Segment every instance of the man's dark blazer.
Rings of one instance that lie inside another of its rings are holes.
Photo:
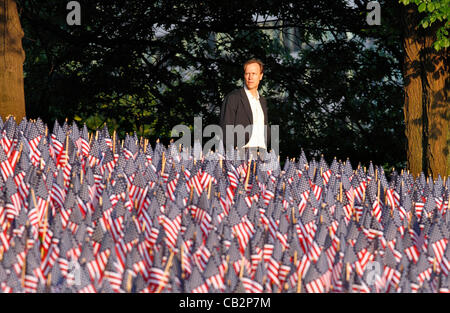
[[[223,132],[223,139],[224,147],[227,142],[226,133],[226,125],[242,125],[244,128],[253,124],[253,116],[250,104],[244,88],[234,90],[226,95],[221,108],[220,125]],[[266,147],[269,148],[270,140],[270,131],[268,124],[267,103],[265,98],[261,94],[259,98],[264,115],[264,121],[266,128],[265,140],[266,142]],[[233,144],[236,148],[238,143],[237,139],[237,135],[235,132]],[[250,138],[248,131],[245,135],[245,144],[247,144]]]

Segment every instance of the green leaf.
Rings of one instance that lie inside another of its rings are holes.
[[[425,28],[429,27],[428,26],[428,21],[423,21],[422,23],[422,27]]]
[[[440,46],[439,42],[435,42],[434,45],[435,50],[438,51],[439,51],[441,47]]]
[[[421,12],[425,11],[426,7],[426,3],[421,3],[418,8],[418,11]]]
[[[450,46],[450,40],[447,38],[443,38],[445,39],[441,40],[441,45],[446,48]]]
[[[433,12],[435,8],[435,6],[433,2],[429,2],[431,3],[428,3],[427,8],[429,12]]]

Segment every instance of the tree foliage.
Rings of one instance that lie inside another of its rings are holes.
[[[110,129],[117,129],[120,135],[134,131],[151,139],[169,140],[172,126],[182,123],[192,127],[196,115],[203,116],[203,124],[218,123],[220,106],[226,93],[243,84],[242,64],[250,57],[259,57],[266,65],[261,91],[268,99],[270,125],[280,125],[280,151],[282,157],[297,157],[301,149],[317,158],[321,152],[327,157],[350,158],[367,164],[370,160],[388,166],[404,166],[404,128],[402,108],[401,43],[398,22],[399,4],[381,0],[383,22],[381,26],[369,26],[366,22],[366,1],[355,1],[356,6],[350,6],[347,1],[227,1],[221,5],[211,2],[185,1],[121,1],[113,4],[102,1],[80,1],[82,9],[82,26],[68,26],[65,21],[67,12],[64,1],[18,0],[22,22],[25,30],[24,46],[27,56],[24,69],[27,112],[29,117],[41,116],[48,124],[57,119],[84,122],[93,130],[106,122]]]
[[[434,23],[438,23],[440,24],[436,32],[436,40],[433,44],[433,47],[438,51],[444,48],[448,48],[450,45],[449,33],[450,25],[449,17],[450,15],[450,0],[398,0],[405,5],[409,5],[411,2],[417,5],[418,12],[424,13],[424,17],[420,20],[420,25],[425,29],[429,27]]]

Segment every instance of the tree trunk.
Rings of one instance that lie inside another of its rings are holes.
[[[432,47],[432,43],[436,40],[435,35],[439,24],[435,23],[433,28],[429,30],[424,39],[423,62],[424,66],[423,85],[423,89],[425,94],[424,101],[424,107],[426,108],[427,124],[425,135],[427,139],[426,149],[427,169],[428,174],[431,175],[436,179],[439,174],[443,177],[449,173],[450,167],[448,162],[449,148],[448,136],[450,121],[448,97],[448,81],[449,77],[448,68],[448,64],[445,59],[446,57],[446,49],[442,49],[438,52]]]
[[[419,38],[418,29],[419,20],[417,10],[413,4],[402,8],[403,12],[402,16],[403,30],[404,35],[403,42],[404,55],[403,66],[404,93],[405,134],[407,139],[407,167],[414,177],[422,172],[424,163],[423,130],[423,110],[422,99],[423,95],[422,86],[420,53],[422,45]]]
[[[18,123],[25,117],[24,81],[23,72],[23,65],[25,58],[25,54],[22,45],[22,40],[24,33],[21,26],[16,4],[14,0],[0,0],[0,116],[4,119],[9,115],[13,115]]]

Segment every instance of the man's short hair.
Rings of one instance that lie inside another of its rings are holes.
[[[247,65],[254,63],[257,63],[260,67],[260,73],[263,73],[264,68],[264,64],[263,63],[260,59],[254,58],[251,59],[245,62],[243,66],[245,72],[245,70]]]

